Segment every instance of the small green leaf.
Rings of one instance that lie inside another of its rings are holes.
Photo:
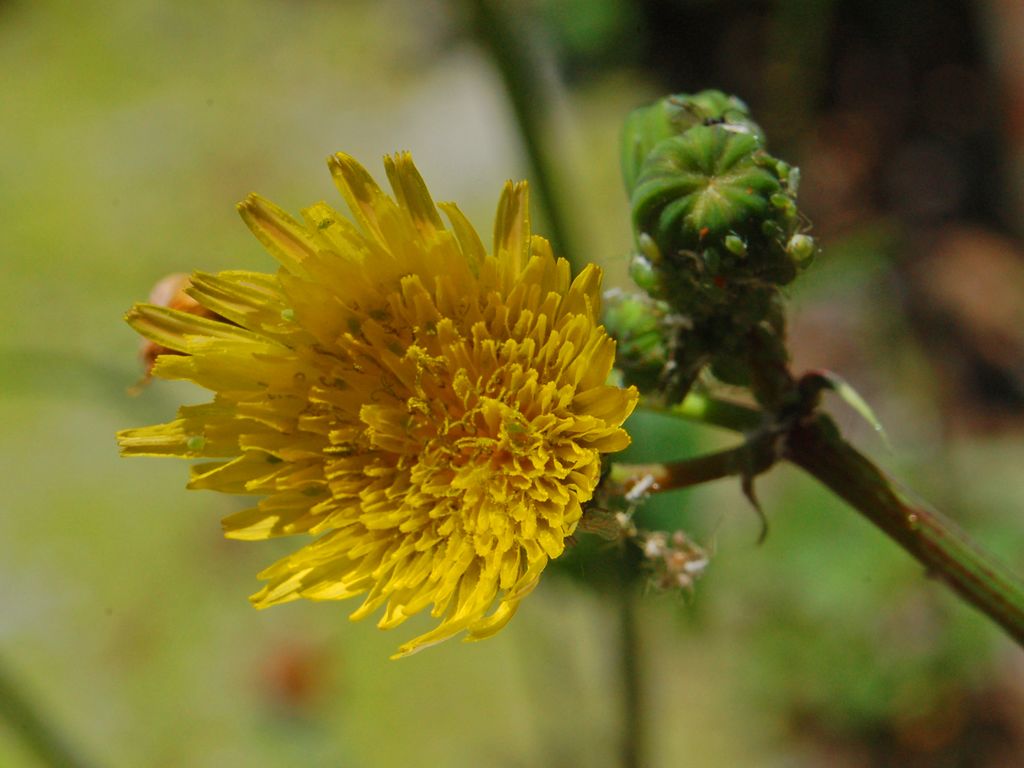
[[[820,371],[815,375],[820,377],[824,388],[834,392],[872,427],[882,440],[888,450],[892,451],[892,445],[882,424],[869,404],[847,381],[837,374],[831,371]]]

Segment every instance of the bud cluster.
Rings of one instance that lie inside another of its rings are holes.
[[[677,393],[683,393],[706,364],[717,377],[730,384],[751,385],[751,337],[784,339],[784,317],[778,288],[789,283],[811,261],[817,246],[804,231],[796,203],[799,171],[766,152],[764,135],[741,100],[710,90],[691,96],[676,95],[635,111],[627,120],[623,149],[623,172],[629,194],[637,249],[630,268],[637,285],[675,314],[676,341],[669,343]]]

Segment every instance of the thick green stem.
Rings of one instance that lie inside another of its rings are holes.
[[[977,546],[957,525],[933,509],[906,499],[883,472],[844,440],[827,417],[820,415],[791,429],[786,440],[786,457],[816,478],[860,512],[925,566],[929,573],[943,581],[970,603],[1000,625],[1020,644],[1024,646],[1024,585],[1020,578]]]
[[[575,275],[584,265],[571,241],[567,216],[555,188],[555,174],[543,137],[546,132],[547,104],[549,100],[535,55],[536,43],[522,29],[525,20],[518,17],[500,0],[469,0],[477,35],[491,55],[502,77],[532,170],[533,186],[549,227],[549,238],[556,254],[569,260]]]

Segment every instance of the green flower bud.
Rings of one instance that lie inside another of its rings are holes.
[[[649,106],[636,109],[627,118],[624,128],[622,144],[622,168],[627,191],[632,191],[645,160],[652,150],[664,140],[681,134],[694,126],[708,124],[723,124],[738,132],[750,133],[763,141],[763,132],[750,118],[748,107],[739,99],[714,90],[708,90],[692,95],[672,95]]]
[[[746,243],[738,236],[734,234],[729,234],[724,239],[724,245],[729,252],[740,257],[745,257],[747,254],[747,250]]]
[[[717,241],[733,231],[740,235],[742,229],[768,215],[768,199],[782,188],[778,180],[772,173],[753,163],[752,155],[760,147],[757,139],[751,135],[730,133],[719,126],[698,126],[679,136],[662,141],[647,157],[633,193],[633,214],[636,231],[650,235],[666,255],[681,251],[698,251],[705,243]]]
[[[795,234],[790,239],[787,245],[787,250],[800,267],[807,267],[813,259],[817,250],[817,246],[813,238],[804,234]]]
[[[623,144],[623,174],[630,197],[634,230],[640,255],[635,256],[631,270],[639,286],[666,305],[674,318],[686,320],[662,331],[671,335],[665,347],[671,351],[669,387],[682,393],[704,366],[729,383],[751,386],[759,398],[775,399],[785,386],[764,373],[768,369],[786,372],[785,325],[779,287],[792,281],[817,250],[812,238],[800,232],[803,224],[795,201],[800,171],[768,153],[763,133],[741,101],[714,90],[692,95],[675,95],[633,112],[627,119]]]
[[[648,258],[640,253],[636,253],[630,263],[629,270],[630,276],[639,288],[652,295],[657,295],[663,292],[660,273]]]
[[[800,225],[799,215],[786,180],[793,175],[789,167],[765,154],[761,139],[754,133],[733,132],[726,124],[701,125],[688,128],[683,134],[663,140],[647,155],[633,189],[632,201],[635,232],[653,239],[663,257],[665,271],[690,271],[687,280],[708,284],[717,275],[741,281],[758,280],[774,284],[786,284],[795,277],[799,265],[787,246]],[[693,272],[696,262],[685,254],[703,253],[711,248],[729,256],[712,269]]]
[[[604,323],[607,330],[617,341],[617,366],[621,372],[625,383],[637,385],[641,390],[648,390],[654,387],[662,375],[669,360],[668,306],[663,302],[657,301],[644,294],[625,294],[620,291],[610,291],[605,297]]]

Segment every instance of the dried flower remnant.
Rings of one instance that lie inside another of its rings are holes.
[[[670,533],[660,531],[639,533],[639,542],[645,558],[644,562],[651,575],[650,581],[657,589],[692,591],[696,579],[702,575],[709,562],[709,554],[680,530]]]
[[[468,640],[488,637],[503,627],[575,530],[601,476],[601,454],[623,449],[630,440],[621,425],[636,403],[636,391],[607,385],[616,346],[600,324],[600,270],[592,264],[571,280],[567,261],[554,257],[547,241],[530,233],[526,184],[507,183],[499,203],[490,254],[456,205],[434,203],[408,153],[384,159],[394,198],[385,194],[357,162],[340,153],[328,163],[355,223],[321,202],[304,210],[301,223],[257,195],[239,205],[243,219],[283,268],[275,275],[247,272],[194,275],[187,294],[223,321],[154,305],[137,305],[126,318],[145,338],[182,354],[157,357],[153,376],[193,381],[217,393],[210,404],[182,407],[175,422],[120,432],[123,454],[219,459],[193,467],[189,487],[265,496],[251,508],[224,519],[227,537],[249,540],[304,533],[318,538],[259,574],[268,584],[251,599],[259,608],[303,598],[326,601],[364,595],[354,620],[384,608],[378,627],[393,628],[428,607],[438,626],[400,647],[402,656],[466,631]]]

